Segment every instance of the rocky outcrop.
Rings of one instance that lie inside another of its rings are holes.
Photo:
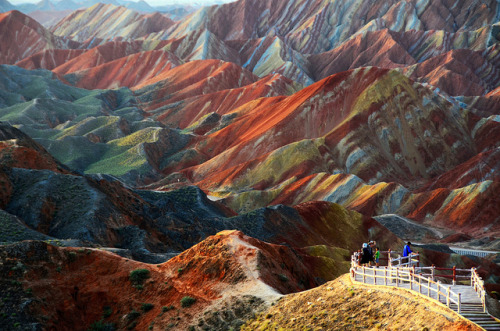
[[[79,44],[64,37],[58,37],[54,35],[37,22],[29,17],[15,10],[4,13],[0,13],[0,64],[13,64],[40,51],[48,49],[64,49],[77,48]]]

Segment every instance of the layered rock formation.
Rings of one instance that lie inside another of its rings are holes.
[[[71,13],[48,30],[17,11],[0,14],[0,122],[0,221],[4,228],[0,241],[7,244],[29,239],[88,249],[56,248],[37,241],[1,248],[2,259],[30,266],[19,283],[34,289],[36,314],[45,311],[49,319],[32,321],[48,328],[57,323],[70,329],[75,322],[69,316],[81,316],[77,322],[87,328],[94,322],[113,323],[119,328],[207,326],[225,328],[238,326],[268,298],[318,285],[347,271],[350,253],[368,240],[376,240],[381,248],[399,250],[403,241],[379,223],[378,219],[399,234],[427,242],[494,243],[500,232],[500,150],[500,94],[499,9],[497,1],[323,1],[242,0],[201,9],[176,23],[162,14],[142,14],[121,6],[98,4]],[[488,262],[423,251],[424,263],[469,266],[482,263],[488,283],[495,283],[499,273],[489,256]],[[131,271],[142,268],[152,274],[141,292],[127,277]],[[45,285],[54,284],[58,304],[51,308],[43,302]],[[179,307],[182,296],[195,296],[198,306],[193,311]],[[112,289],[104,296],[94,289],[99,274]],[[18,283],[12,289],[17,305],[27,297]],[[33,261],[17,252],[33,253],[35,249],[41,252]],[[228,307],[226,317],[213,314],[221,307]],[[64,302],[69,307],[67,316],[56,307]],[[126,289],[127,302],[112,282]],[[97,302],[82,315],[89,298]],[[147,297],[154,301],[138,314]],[[127,259],[163,264],[154,267]],[[246,297],[251,291],[263,294],[260,298]],[[96,246],[123,256],[97,251]],[[85,267],[77,269],[74,258]],[[237,292],[239,299],[227,297]]]

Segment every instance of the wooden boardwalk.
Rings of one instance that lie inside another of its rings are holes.
[[[441,284],[430,280],[417,274],[413,275],[407,268],[405,269],[382,267],[377,268],[373,267],[362,267],[353,265],[351,269],[351,278],[355,281],[369,285],[375,285],[392,286],[411,290],[419,294],[433,299],[442,303],[484,329],[485,330],[500,330],[500,322],[487,313],[480,296],[471,285],[463,285]]]
[[[427,284],[424,286],[420,286],[408,281],[387,280],[387,285],[383,277],[386,273],[388,278],[392,275],[393,278],[396,278],[396,268],[391,269],[369,267],[364,269],[366,272],[365,280],[364,282],[362,273],[356,273],[355,280],[366,284],[375,285],[383,285],[399,287],[413,290],[426,296],[440,301],[446,303],[444,294],[437,295],[437,284],[433,283],[430,283],[430,289],[427,289]],[[477,304],[481,305],[481,300],[474,288],[468,285],[462,285],[440,284],[440,292],[446,293],[449,287],[454,293],[461,293],[461,302],[464,303]],[[375,278],[377,282],[373,282]]]

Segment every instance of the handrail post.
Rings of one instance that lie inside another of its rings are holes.
[[[452,283],[454,287],[456,284],[456,266],[453,266],[453,283]]]
[[[387,287],[387,267],[385,267],[384,272],[384,278],[385,284]]]
[[[427,296],[430,297],[431,297],[431,291],[430,293],[431,284],[429,279],[427,279],[428,283],[427,290]]]
[[[365,268],[363,265],[362,269],[363,273],[362,272],[363,279],[363,283],[366,283],[366,279]]]
[[[435,269],[434,263],[433,265],[432,263],[431,270],[431,280],[434,281]]]
[[[446,303],[449,308],[450,306],[450,287],[447,287],[446,298]]]
[[[483,313],[486,313],[487,309],[486,311],[486,301],[484,285],[483,284],[481,294],[481,298],[483,306]]]
[[[396,268],[396,287],[399,287],[399,268]]]
[[[402,263],[401,259],[401,255],[398,254],[398,267],[402,266],[401,265],[401,261]]]
[[[459,291],[458,296],[458,313],[461,314],[461,294]]]
[[[391,249],[389,249],[388,252],[388,265],[391,269],[392,265],[391,252]]]
[[[417,267],[420,267],[420,256],[418,252],[417,255]]]
[[[437,281],[437,300],[440,301],[440,281]]]
[[[474,287],[474,269],[472,266],[471,271],[471,287]]]
[[[376,285],[376,279],[377,281],[376,276],[376,268],[373,268],[373,274],[374,278],[373,276],[374,282],[373,284]]]
[[[421,277],[422,276],[418,277],[419,285],[419,293],[421,294],[422,293],[421,288]]]
[[[409,269],[410,274],[409,275],[410,290],[413,290],[412,286],[413,284],[413,274],[412,269]]]

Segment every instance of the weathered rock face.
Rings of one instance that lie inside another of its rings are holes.
[[[73,82],[78,87],[89,89],[99,89],[123,87],[131,87],[135,86],[179,65],[182,62],[174,55],[164,51],[149,51],[138,53],[125,57],[85,70],[79,70],[65,76],[65,79]]]
[[[474,175],[469,169],[469,165],[480,160],[479,153],[490,155],[497,149],[499,126],[494,117],[485,119],[472,114],[453,101],[432,90],[410,80],[397,71],[375,68],[357,69],[331,76],[288,97],[273,95],[290,93],[297,87],[281,76],[271,76],[260,80],[249,72],[235,65],[214,60],[193,62],[181,65],[135,87],[136,100],[126,91],[99,94],[100,108],[84,121],[66,110],[54,112],[49,119],[44,119],[56,139],[55,143],[39,131],[31,131],[61,157],[66,157],[69,146],[84,143],[89,150],[66,162],[83,171],[108,173],[121,176],[131,182],[150,183],[166,175],[155,187],[173,188],[192,183],[213,194],[238,196],[229,200],[229,204],[238,211],[246,211],[272,204],[284,203],[293,205],[312,200],[325,200],[340,203],[367,215],[396,213],[422,221],[434,218],[439,226],[450,224],[475,236],[482,236],[489,228],[472,220],[464,221],[462,217],[475,214],[445,212],[445,207],[457,192],[440,193],[440,198],[425,206],[425,214],[413,207],[415,201],[424,204],[423,195],[433,199],[437,194],[411,195],[412,189],[417,188],[416,194],[428,189],[448,188],[459,189],[470,184],[473,176],[478,185],[491,177]],[[87,96],[86,92],[68,88],[69,93],[55,84],[58,96],[74,103]],[[252,204],[244,207],[241,202],[252,195],[236,193],[249,187],[254,191]],[[449,186],[446,173],[456,176],[467,173],[462,182]],[[42,99],[25,105],[29,107],[42,108],[55,101]],[[484,201],[488,207],[494,202],[480,191],[470,201]],[[160,128],[164,125],[173,125],[187,130],[181,131]],[[73,119],[64,130],[56,129],[57,124]],[[12,72],[9,68],[5,86],[10,89]],[[147,111],[129,109],[137,105],[137,100]],[[18,123],[29,126],[24,113]],[[435,183],[437,176],[442,176],[438,185],[430,186],[426,182]],[[39,115],[34,113],[31,118],[40,121]],[[109,157],[103,160],[95,159],[98,155]],[[23,73],[14,81],[22,82]],[[158,120],[145,119],[146,114]],[[496,206],[482,208],[494,211]],[[74,135],[81,136],[81,140],[75,140]],[[488,217],[487,224],[495,222]],[[125,107],[128,112],[120,114]]]
[[[79,56],[86,52],[86,50],[78,49],[51,49],[47,50],[44,50],[23,59],[14,65],[30,70],[43,68],[44,69],[52,70],[58,67],[62,64],[66,63]]]
[[[370,65],[388,68],[405,67],[405,73],[414,79],[429,83],[453,95],[481,93],[495,87],[494,79],[498,66],[498,52],[494,50],[498,41],[495,28],[497,3],[491,0],[482,6],[468,1],[455,2],[450,9],[428,2],[377,1],[363,4],[353,0],[341,4],[325,1],[303,2],[241,0],[233,3],[201,9],[181,22],[173,22],[158,14],[142,15],[126,8],[100,4],[68,15],[53,28],[55,34],[82,41],[81,47],[89,49],[80,68],[71,65],[75,72],[87,68],[92,61],[100,61],[114,53],[108,50],[96,56],[95,50],[115,37],[114,43],[146,43],[140,50],[131,45],[127,48],[128,54],[149,50],[163,48],[184,61],[207,59],[217,59],[241,65],[260,77],[277,73],[302,84],[308,85],[338,72]],[[69,54],[52,54],[52,50],[20,62],[23,67],[53,69],[53,55],[61,59],[68,58]],[[68,71],[66,65],[56,71]],[[130,86],[128,81],[121,86]]]
[[[192,61],[143,82],[135,86],[134,89],[139,98],[143,100],[146,105],[146,109],[154,110],[166,105],[181,101],[185,99],[207,93],[211,93],[247,85],[256,81],[257,77],[250,72],[234,64],[216,60],[208,60],[206,61]]]
[[[13,64],[40,51],[50,48],[76,48],[78,43],[65,38],[55,36],[36,21],[17,11],[11,11],[4,13],[0,13],[0,29],[1,33],[0,54],[0,64]]]
[[[474,154],[475,147],[467,127],[467,121],[455,106],[431,91],[413,83],[397,72],[373,68],[346,72],[328,78],[276,103],[248,104],[246,109],[242,107],[238,111],[245,114],[223,129],[208,136],[197,148],[212,157],[210,161],[190,170],[187,176],[196,182],[203,179],[202,187],[209,188],[225,185],[207,177],[217,178],[215,174],[227,170],[221,178],[237,187],[242,180],[244,186],[258,187],[261,180],[267,188],[287,179],[290,174],[305,168],[311,172],[338,170],[354,174],[368,182],[379,181],[398,181],[410,186],[415,181],[431,177],[463,162]],[[294,150],[299,156],[296,163],[287,164],[286,168],[276,169],[279,173],[268,173],[274,181],[256,175],[260,169],[265,177],[267,168],[275,159],[289,153],[289,159],[293,159]],[[238,176],[234,171],[235,167],[246,162],[245,171],[250,168],[254,173],[244,171],[245,176],[251,176],[251,182]],[[307,159],[312,158],[313,169],[307,169],[308,164],[300,163],[300,154]],[[254,162],[256,170],[248,162],[255,158],[261,162]],[[310,150],[308,156],[301,153],[301,148]],[[400,98],[406,99],[404,105],[395,101]],[[227,177],[227,171],[231,171],[231,177]],[[311,141],[297,143],[304,139]],[[460,145],[452,149],[453,144]],[[421,104],[426,99],[426,106]],[[443,155],[445,150],[450,152]]]
[[[64,36],[80,42],[91,41],[95,39],[102,40],[108,40],[116,37],[120,37],[124,39],[135,39],[167,28],[173,24],[172,20],[158,13],[143,15],[124,7],[107,4],[97,4],[87,9],[77,10],[62,20],[51,29],[55,35]]]
[[[158,50],[162,48],[165,44],[164,42],[156,43],[154,44],[136,40],[132,41],[124,41],[114,40],[91,48],[68,61],[59,61],[56,67],[53,71],[59,75],[63,75],[73,73],[79,71],[93,68],[140,52]],[[40,67],[44,69],[50,69],[45,67]],[[18,65],[22,66],[20,62]]]
[[[282,36],[296,49],[304,53],[317,53],[349,38],[353,33],[367,31],[379,30],[385,27],[395,31],[418,30],[441,30],[452,32],[468,29],[474,30],[494,22],[497,5],[494,0],[481,5],[471,2],[464,2],[454,6],[451,2],[446,5],[427,2],[376,1],[370,3],[354,1],[335,3],[320,0],[312,2],[298,1],[267,1],[245,0],[201,10],[188,17],[191,21],[179,23],[175,28],[174,35],[181,35],[188,29],[205,25],[222,40],[243,39],[261,37],[273,31]],[[448,19],[453,16],[454,20]]]

